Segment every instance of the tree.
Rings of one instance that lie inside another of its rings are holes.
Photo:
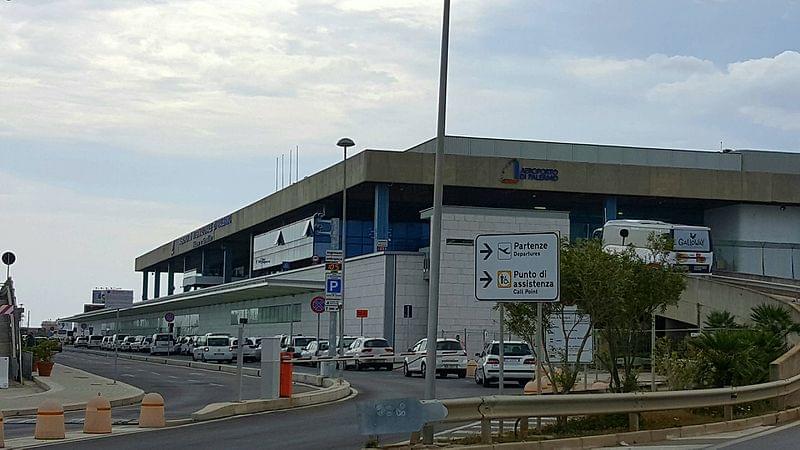
[[[582,240],[571,242],[564,240],[561,249],[561,303],[543,306],[543,330],[536,330],[536,304],[506,304],[506,324],[511,332],[532,342],[537,331],[545,338],[551,316],[564,321],[564,306],[576,306],[579,314],[589,314],[592,324],[584,336],[579,336],[581,352],[595,328],[609,347],[600,358],[611,372],[611,389],[618,392],[632,389],[636,382],[633,369],[633,358],[636,347],[636,339],[643,322],[649,323],[652,312],[676,304],[685,285],[684,274],[674,267],[665,263],[649,264],[633,252],[611,253],[604,251],[599,240]],[[568,393],[574,386],[580,367],[578,361],[568,361],[567,354],[551,355],[546,348],[542,360],[555,392]],[[653,241],[654,255],[667,247],[670,243]],[[575,331],[564,329],[565,335]],[[623,379],[619,373],[621,368],[623,372]]]

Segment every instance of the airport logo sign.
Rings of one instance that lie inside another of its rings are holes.
[[[502,170],[501,182],[505,184],[516,184],[520,181],[530,180],[539,181],[558,181],[558,170],[553,168],[545,168],[523,167],[518,159],[512,159]]]

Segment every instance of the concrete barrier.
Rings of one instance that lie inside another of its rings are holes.
[[[61,404],[53,400],[46,400],[38,407],[34,437],[38,440],[65,439],[64,409]]]
[[[286,409],[314,405],[340,400],[349,396],[352,391],[349,383],[344,380],[340,381],[326,378],[322,383],[322,389],[294,395],[290,398],[281,398],[272,400],[260,399],[248,400],[241,402],[224,402],[210,404],[192,414],[192,420],[196,422],[216,419],[238,415]]]

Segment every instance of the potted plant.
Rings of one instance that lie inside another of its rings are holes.
[[[34,355],[38,362],[37,364],[39,376],[50,377],[54,363],[53,358],[57,348],[57,344],[49,339],[41,342],[34,347]]]

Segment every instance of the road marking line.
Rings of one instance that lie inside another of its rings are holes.
[[[131,374],[123,374],[120,376],[129,377],[135,377],[135,375]]]
[[[168,375],[169,378],[178,379],[179,379],[179,377],[171,375]]]
[[[224,387],[224,385],[220,384],[213,383],[209,383],[209,385],[217,387]]]
[[[152,374],[157,376],[161,376],[161,374],[156,372],[149,372]]]

